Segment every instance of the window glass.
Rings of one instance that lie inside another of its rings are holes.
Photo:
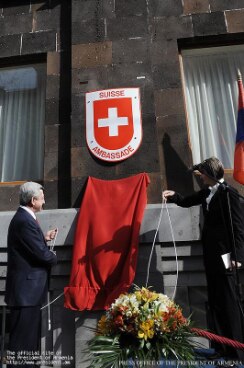
[[[233,169],[233,162],[236,132],[236,124],[238,105],[238,95],[237,74],[238,68],[244,76],[244,45],[218,47],[189,50],[182,50],[182,54],[184,78],[184,87],[189,128],[190,141],[194,165],[211,156],[216,156],[221,160],[226,168]]]
[[[45,64],[34,64],[0,69],[0,181],[3,182],[27,180],[39,180],[43,178],[44,135],[45,103]]]

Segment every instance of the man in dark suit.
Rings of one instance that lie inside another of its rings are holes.
[[[208,293],[208,301],[210,312],[210,317],[211,323],[209,327],[218,335],[227,337],[244,343],[243,318],[243,310],[236,286],[236,267],[239,268],[244,262],[244,225],[238,192],[233,188],[228,187],[223,178],[224,174],[224,169],[222,164],[216,157],[212,157],[193,167],[194,174],[199,175],[204,185],[204,189],[185,197],[171,190],[167,190],[163,192],[163,199],[168,199],[172,202],[182,207],[190,207],[196,205],[202,205],[204,217],[204,221],[202,233],[203,253],[207,281]],[[244,362],[244,353],[239,350],[235,350],[227,346],[215,346],[222,356],[223,353],[227,358],[240,359]],[[229,259],[229,265],[224,263],[224,258]]]
[[[27,182],[20,187],[20,205],[10,224],[8,231],[8,258],[6,288],[5,301],[10,310],[10,338],[8,350],[15,353],[15,361],[16,359],[23,368],[23,355],[26,356],[30,352],[34,352],[39,350],[41,319],[41,312],[40,308],[46,297],[48,289],[48,279],[51,266],[57,263],[57,259],[55,253],[48,248],[47,243],[55,237],[55,230],[50,230],[44,235],[36,219],[36,213],[42,210],[43,205],[45,202],[43,188],[40,184],[32,182]],[[17,359],[20,352],[22,352],[22,358]]]

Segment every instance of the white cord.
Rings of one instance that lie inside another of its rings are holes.
[[[169,220],[170,228],[172,239],[172,240],[174,247],[175,254],[176,266],[176,274],[175,285],[173,294],[172,298],[174,301],[176,294],[176,293],[178,282],[178,277],[179,271],[178,260],[177,249],[175,240],[173,230],[172,224],[168,208],[166,200],[165,201],[165,206],[168,216]]]
[[[54,248],[56,241],[58,233],[58,227],[56,230],[54,239],[52,239],[50,243],[51,243],[50,246],[50,250],[53,251],[54,251]]]
[[[153,253],[155,245],[156,239],[159,229],[161,222],[163,211],[163,201],[162,203],[159,218],[158,223],[154,237],[150,254],[148,262],[147,270],[146,281],[145,286],[148,287],[149,276],[151,263]]]
[[[48,309],[48,331],[51,331],[52,325],[51,321],[51,317],[50,302],[50,292],[48,291],[47,299]]]
[[[64,293],[65,292],[63,292],[57,296],[54,300],[50,301],[50,294],[48,291],[47,304],[40,308],[40,310],[42,310],[48,307],[48,331],[52,330],[51,329],[51,315],[50,308],[49,308],[51,304],[52,304],[61,297]],[[52,251],[54,251],[54,249],[58,233],[58,229],[57,227],[54,239],[51,240],[50,249]]]
[[[159,229],[162,219],[162,217],[164,208],[165,206],[166,210],[168,217],[170,226],[170,230],[174,247],[176,263],[176,278],[173,295],[172,299],[174,300],[175,299],[178,282],[178,275],[179,271],[178,262],[177,249],[175,240],[173,230],[172,224],[166,200],[163,200],[162,203],[159,218],[158,223],[154,237],[150,254],[147,268],[146,283],[146,288],[148,285],[150,270],[151,262],[153,253],[155,246],[156,239]]]
[[[40,310],[42,310],[46,308],[52,304],[57,300],[63,295],[64,295],[64,292],[63,292],[60,294],[54,299],[50,302],[40,308]]]

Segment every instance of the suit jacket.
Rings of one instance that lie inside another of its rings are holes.
[[[51,265],[57,264],[56,255],[50,251],[46,243],[44,236],[40,227],[34,218],[26,210],[19,208],[11,221],[8,232],[8,259],[5,302],[10,306],[37,306],[43,303],[47,293],[48,285],[48,278]]]
[[[177,193],[172,198],[171,196],[173,202],[182,207],[190,207],[196,205],[202,205],[204,217],[204,221],[202,233],[203,249],[204,260],[206,272],[211,274],[218,273],[222,273],[226,272],[221,255],[231,252],[231,258],[235,260],[232,237],[231,222],[232,220],[237,261],[244,262],[244,222],[242,216],[242,211],[239,198],[238,193],[235,189],[230,187],[228,191],[230,200],[230,212],[229,209],[227,195],[227,191],[220,185],[212,198],[207,209],[206,199],[210,193],[210,189],[204,189],[189,196],[184,197]]]

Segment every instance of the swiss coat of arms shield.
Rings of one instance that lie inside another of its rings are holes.
[[[86,93],[86,138],[89,149],[95,156],[103,160],[112,162],[124,160],[134,154],[141,144],[142,134],[140,98],[139,88],[120,88],[118,89],[110,89],[91,92]]]

